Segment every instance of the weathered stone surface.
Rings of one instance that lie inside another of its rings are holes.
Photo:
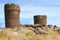
[[[4,9],[5,13],[5,23],[6,27],[10,27],[8,28],[13,27],[17,27],[19,24],[19,20],[20,8],[18,5],[14,4],[5,4],[4,8],[5,7]]]
[[[45,25],[46,27],[47,21],[47,16],[45,15],[35,15],[34,18],[34,24],[36,24]]]

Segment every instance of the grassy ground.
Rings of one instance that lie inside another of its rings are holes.
[[[29,27],[30,28],[24,27],[20,27],[18,30],[18,28],[10,29],[11,28],[4,29],[0,29],[0,40],[60,40],[60,33],[58,31],[54,30],[48,30],[50,29],[46,30],[45,30],[37,28],[37,29]]]

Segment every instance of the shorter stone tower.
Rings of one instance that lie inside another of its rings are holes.
[[[19,19],[20,11],[20,7],[18,5],[14,4],[5,4],[4,8],[5,14],[5,24],[6,28],[10,28],[17,27],[19,24]]]
[[[34,25],[37,24],[43,25],[46,26],[47,22],[47,16],[45,15],[35,15],[34,18]]]

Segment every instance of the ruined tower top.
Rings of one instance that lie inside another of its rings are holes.
[[[42,17],[46,18],[48,16],[44,15],[36,15],[33,17]]]
[[[47,21],[47,16],[45,15],[35,15],[34,18],[34,24],[36,24],[45,25],[46,27]]]
[[[18,11],[19,10],[20,12],[20,8],[19,5],[13,4],[14,3],[10,4],[5,4],[5,9],[6,7],[5,11],[10,11],[14,10]]]
[[[20,13],[20,9],[19,5],[13,4],[5,4],[4,8],[5,14],[5,24],[6,28],[12,28],[20,26],[19,25],[19,19]]]

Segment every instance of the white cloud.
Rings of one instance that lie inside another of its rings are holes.
[[[0,6],[0,19],[4,18],[4,4],[1,3]]]
[[[21,9],[21,18],[31,18],[35,15],[47,15],[49,17],[60,17],[60,14],[59,16],[60,12],[56,10],[60,10],[58,8],[54,7],[40,7],[28,6],[22,6]],[[59,13],[58,13],[58,12],[59,12]]]

